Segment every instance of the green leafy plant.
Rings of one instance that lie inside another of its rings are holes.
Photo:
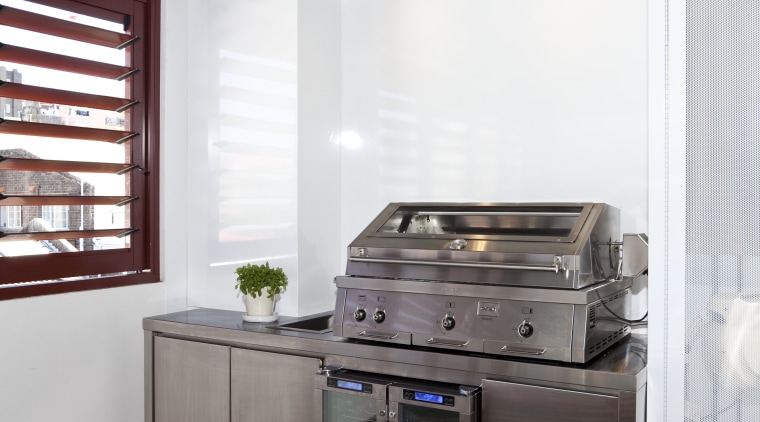
[[[250,294],[253,298],[262,296],[262,289],[266,287],[268,290],[267,298],[274,299],[275,295],[285,290],[288,282],[288,279],[281,267],[270,267],[268,261],[263,265],[258,265],[248,264],[237,268],[235,271],[237,275],[237,283],[234,287],[244,294]]]

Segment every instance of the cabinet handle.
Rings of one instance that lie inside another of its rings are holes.
[[[462,341],[445,339],[437,339],[432,337],[425,341],[426,343],[434,345],[440,345],[458,347],[464,347],[468,345],[470,341],[469,339],[463,342]]]
[[[539,349],[535,348],[521,348],[509,347],[505,345],[500,348],[500,351],[508,353],[526,354],[531,355],[542,355],[546,353],[546,348]]]
[[[399,335],[398,331],[393,335],[381,332],[368,330],[364,330],[356,334],[360,336],[372,338],[384,339],[391,340],[397,338]]]

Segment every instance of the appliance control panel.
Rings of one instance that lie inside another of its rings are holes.
[[[382,340],[435,347],[442,347],[481,352],[490,341],[505,345],[504,350],[539,351],[554,348],[568,349],[572,344],[574,305],[563,303],[537,302],[401,292],[380,291],[356,289],[347,289],[343,313],[342,336]]]

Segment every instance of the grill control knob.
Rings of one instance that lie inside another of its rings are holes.
[[[374,314],[373,315],[373,320],[377,323],[382,323],[385,319],[386,316],[384,311],[382,310],[376,310]]]
[[[366,317],[366,312],[364,309],[360,308],[354,312],[354,319],[357,321],[363,321]]]
[[[530,337],[533,333],[533,328],[531,324],[527,321],[523,321],[517,328],[517,332],[520,337],[526,338]]]
[[[452,315],[446,315],[448,316],[444,317],[441,323],[442,328],[446,330],[450,330],[454,328],[455,324],[455,320]]]

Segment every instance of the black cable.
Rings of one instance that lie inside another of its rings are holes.
[[[639,319],[635,320],[630,320],[622,317],[618,315],[609,308],[601,297],[598,290],[599,289],[595,290],[596,294],[604,308],[612,315],[616,318],[621,322],[627,323],[631,325],[635,325],[642,322],[646,319],[648,315],[648,310],[644,316]],[[617,276],[618,278],[614,279],[610,276],[606,278],[606,281],[612,281],[618,279],[621,275],[622,267],[622,259],[618,263]],[[598,271],[602,274],[604,274],[604,270],[602,269],[598,259],[593,261],[596,266]],[[649,323],[639,324],[640,325],[646,325]],[[648,269],[644,271],[648,273]]]
[[[643,322],[648,316],[648,310],[644,316],[640,318],[635,320],[631,320],[621,317],[614,312],[609,308],[601,297],[598,290],[595,290],[596,294],[604,308],[611,314],[621,322],[625,322],[632,325]],[[642,325],[648,325],[646,324],[639,324]]]
[[[648,325],[648,321],[643,321],[648,315],[648,313],[638,320],[628,320],[623,318],[613,317],[596,317],[596,320],[607,320],[612,321],[623,322],[628,324],[632,326],[644,326]]]

